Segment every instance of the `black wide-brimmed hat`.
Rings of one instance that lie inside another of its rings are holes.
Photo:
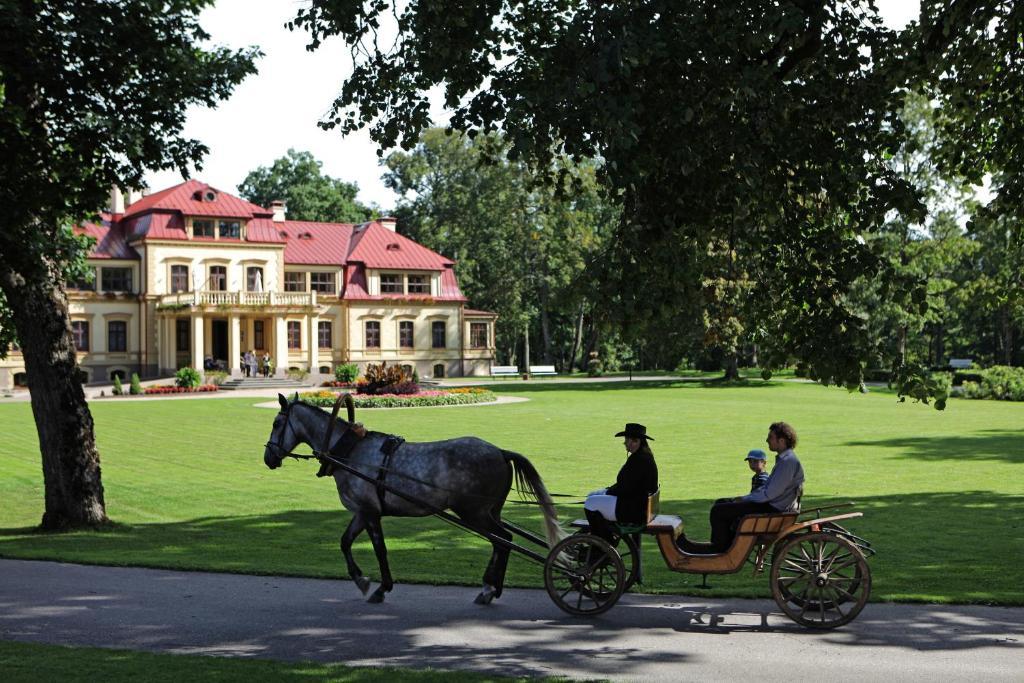
[[[630,438],[638,438],[650,440],[655,440],[654,438],[646,434],[646,428],[644,425],[636,423],[627,423],[624,430],[614,435],[617,437],[624,436]]]

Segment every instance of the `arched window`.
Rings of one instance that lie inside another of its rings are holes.
[[[27,373],[23,372],[15,373],[13,379],[15,386],[24,387],[28,387],[28,378]]]
[[[445,377],[445,368],[444,364],[438,363],[433,366],[433,377],[437,378],[441,378]]]
[[[331,368],[328,366],[321,366],[318,371],[322,374],[331,374]]]
[[[413,366],[409,364],[402,364],[402,370],[405,377],[410,378],[413,376],[414,370]]]
[[[110,372],[109,378],[112,382],[116,377],[123,381],[127,379],[127,374],[125,370],[121,369],[115,369]]]

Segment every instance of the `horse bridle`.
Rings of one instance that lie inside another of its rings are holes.
[[[313,456],[297,456],[282,447],[285,435],[290,426],[290,414],[294,403],[286,403],[286,407],[282,408],[278,415],[285,415],[285,423],[280,432],[276,443],[269,441],[265,443],[265,447],[271,449],[282,460],[286,457],[301,459],[320,459],[321,455],[329,452],[331,438],[340,408],[343,402],[347,409],[348,424],[345,432],[352,430],[366,434],[365,430],[354,420],[354,402],[350,393],[346,393],[338,396],[332,409],[331,417],[322,447],[319,452],[315,450]]]

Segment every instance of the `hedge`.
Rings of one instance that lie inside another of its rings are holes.
[[[963,397],[969,399],[986,399],[1016,401],[1024,401],[1024,368],[1007,366],[995,366],[979,372],[980,382],[964,381],[962,386],[963,390]]]
[[[369,395],[353,395],[354,403],[357,408],[425,407],[447,405],[463,405],[497,401],[497,396],[489,391],[479,389],[472,391],[427,391],[414,395],[395,395],[391,394]],[[323,407],[332,407],[338,394],[330,391],[300,393],[300,398],[307,403]]]

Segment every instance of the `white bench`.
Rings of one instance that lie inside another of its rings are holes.
[[[490,369],[490,373],[491,377],[515,377],[519,375],[519,370],[517,366],[492,366]]]
[[[541,376],[556,376],[557,374],[554,365],[541,365],[539,366],[529,366],[529,374]]]
[[[967,358],[950,358],[949,361],[949,366],[953,369],[968,369],[972,367],[973,363],[973,359]]]

